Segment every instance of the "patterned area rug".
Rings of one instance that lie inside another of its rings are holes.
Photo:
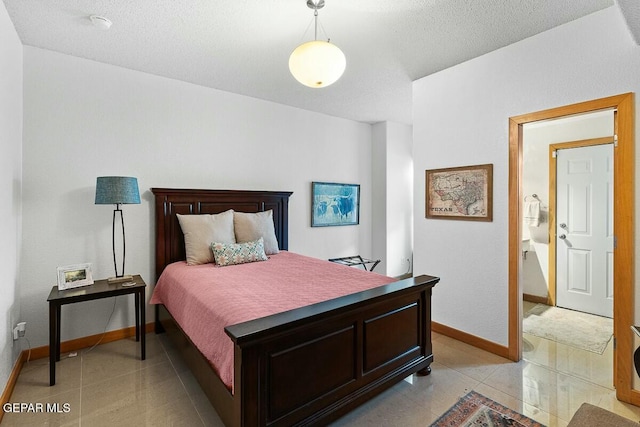
[[[451,408],[430,426],[433,427],[476,427],[545,427],[545,426],[525,416],[505,407],[494,401],[476,392],[472,391],[463,397]]]
[[[548,306],[543,304],[538,304],[524,314],[523,325],[523,332],[560,343],[595,353],[602,354],[611,338],[613,331],[613,319],[561,308]]]

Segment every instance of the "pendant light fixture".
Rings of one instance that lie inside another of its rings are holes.
[[[328,40],[326,41],[317,39],[318,24],[318,10],[324,7],[326,1],[322,0],[307,0],[307,6],[314,10],[314,19],[315,23],[314,40],[299,45],[291,54],[289,60],[289,68],[291,73],[298,82],[309,87],[318,88],[329,86],[338,80],[344,72],[346,67],[346,58],[342,51]]]

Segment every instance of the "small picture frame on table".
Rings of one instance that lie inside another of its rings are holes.
[[[92,276],[91,263],[85,263],[83,264],[77,264],[59,267],[57,269],[57,281],[59,290],[63,290],[85,286],[92,285],[94,282]]]

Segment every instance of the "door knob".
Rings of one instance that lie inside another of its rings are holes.
[[[557,237],[562,240],[566,239],[566,235],[564,234],[561,235]]]
[[[566,229],[567,227],[568,226],[564,223],[560,223],[562,224],[559,224],[559,227],[563,229]]]

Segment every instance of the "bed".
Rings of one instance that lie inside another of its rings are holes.
[[[433,286],[440,280],[436,277],[424,275],[395,282],[276,314],[226,326],[224,331],[233,345],[233,390],[229,389],[163,304],[155,306],[157,333],[166,332],[174,342],[222,420],[228,426],[261,426],[324,425],[334,420],[413,373],[428,375],[433,360],[431,340],[431,294]],[[156,280],[168,265],[185,260],[184,238],[176,214],[216,214],[231,209],[241,212],[265,212],[271,209],[279,250],[288,251],[288,202],[291,192],[175,189],[152,188],[155,199],[156,243]]]

